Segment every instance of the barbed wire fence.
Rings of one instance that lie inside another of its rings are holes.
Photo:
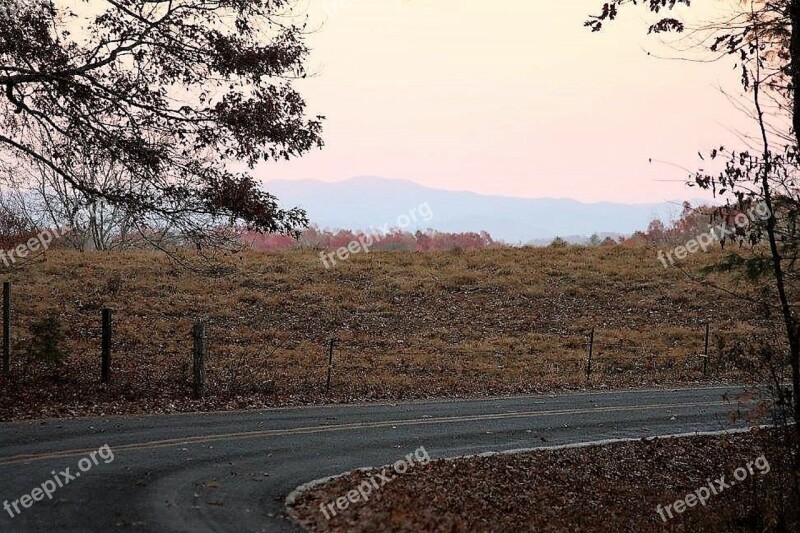
[[[590,386],[607,379],[627,373],[636,373],[655,379],[667,372],[699,380],[714,379],[731,363],[735,366],[740,363],[735,353],[731,360],[724,360],[718,353],[715,359],[710,352],[712,340],[721,345],[723,332],[715,332],[711,321],[696,325],[696,341],[675,353],[657,353],[631,339],[620,337],[620,330],[615,330],[615,336],[607,336],[604,327],[572,327],[537,332],[539,340],[548,339],[550,347],[556,346],[561,357],[537,358],[536,339],[522,337],[513,345],[489,348],[433,343],[429,340],[375,337],[353,339],[336,333],[322,336],[315,341],[308,339],[298,341],[290,337],[259,351],[260,355],[253,358],[240,353],[238,358],[226,358],[224,368],[215,367],[210,374],[215,380],[228,382],[228,390],[237,390],[244,381],[263,379],[278,352],[319,352],[319,366],[307,370],[306,385],[328,395],[356,376],[366,376],[371,372],[382,371],[424,379],[436,372],[435,366],[421,367],[417,361],[453,363],[448,369],[457,373],[465,361],[474,362],[480,358],[505,362],[518,363],[514,371],[527,373],[530,380],[548,377],[562,378],[572,384]],[[225,350],[215,339],[214,318],[195,321],[182,342],[170,350],[168,359],[178,364],[181,381],[190,383],[192,396],[198,400],[208,392],[206,365],[216,365],[215,349]],[[99,336],[98,357],[99,383],[106,385],[113,381],[113,346],[121,340],[112,338],[112,309],[98,307]],[[2,372],[5,379],[10,379],[13,337],[11,283],[3,283]],[[262,384],[249,390],[268,391],[273,387]],[[384,368],[375,368],[378,361]],[[469,372],[473,376],[476,371],[473,367]],[[262,372],[252,373],[253,367]],[[319,386],[312,385],[319,378]]]

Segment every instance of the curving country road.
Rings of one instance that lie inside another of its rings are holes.
[[[0,424],[0,505],[7,500],[9,509],[0,508],[0,532],[43,531],[102,532],[119,530],[165,532],[244,531],[292,531],[297,529],[283,514],[283,502],[288,493],[304,482],[363,466],[390,464],[423,445],[433,458],[616,438],[640,437],[742,427],[729,421],[728,414],[740,408],[736,399],[740,388],[712,388],[609,392],[471,400],[314,407],[241,412],[161,416],[93,418]],[[44,486],[53,499],[42,492]]]

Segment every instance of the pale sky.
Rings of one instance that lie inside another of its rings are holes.
[[[722,142],[732,146],[733,130],[750,127],[720,91],[720,86],[739,94],[738,73],[730,62],[705,64],[648,57],[647,52],[675,55],[646,34],[649,18],[645,10],[632,6],[619,21],[597,34],[582,27],[588,13],[597,12],[603,0],[306,0],[313,33],[308,41],[313,50],[309,66],[315,77],[297,83],[312,113],[326,115],[325,148],[293,161],[259,166],[257,173],[262,179],[315,179],[337,181],[361,175],[409,179],[430,187],[523,197],[567,197],[585,201],[650,202],[702,196],[697,189],[687,189],[681,182],[655,180],[682,180],[687,173],[668,164],[648,163],[649,157],[692,169],[698,165],[697,151]],[[713,2],[698,2],[700,10]]]

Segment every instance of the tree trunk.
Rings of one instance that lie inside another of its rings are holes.
[[[790,49],[791,63],[791,76],[793,107],[793,128],[797,146],[800,146],[800,0],[790,0],[790,5],[789,10],[791,29]]]
[[[789,11],[791,27],[790,53],[791,59],[791,69],[793,109],[793,126],[796,143],[796,147],[800,149],[800,0],[790,0]],[[781,303],[785,321],[787,326],[790,344],[793,379],[794,418],[799,441],[800,439],[800,342],[798,338],[799,330],[794,327],[794,320],[784,291]],[[779,291],[783,291],[783,280],[780,278]],[[800,442],[798,442],[799,452],[800,454]]]

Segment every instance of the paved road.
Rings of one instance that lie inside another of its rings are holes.
[[[12,514],[0,508],[0,531],[46,531],[105,532],[124,528],[134,531],[175,532],[234,531],[290,531],[296,529],[281,512],[286,495],[302,483],[362,466],[390,464],[423,445],[433,458],[613,438],[638,437],[733,428],[727,413],[737,409],[737,389],[712,388],[688,390],[634,391],[378,405],[332,406],[225,413],[140,417],[95,418],[0,424],[0,502],[8,499]],[[24,509],[21,498],[25,493],[42,499]],[[52,499],[32,490],[48,481]],[[108,443],[114,458],[103,451],[89,455]],[[10,506],[16,499],[20,515]]]

